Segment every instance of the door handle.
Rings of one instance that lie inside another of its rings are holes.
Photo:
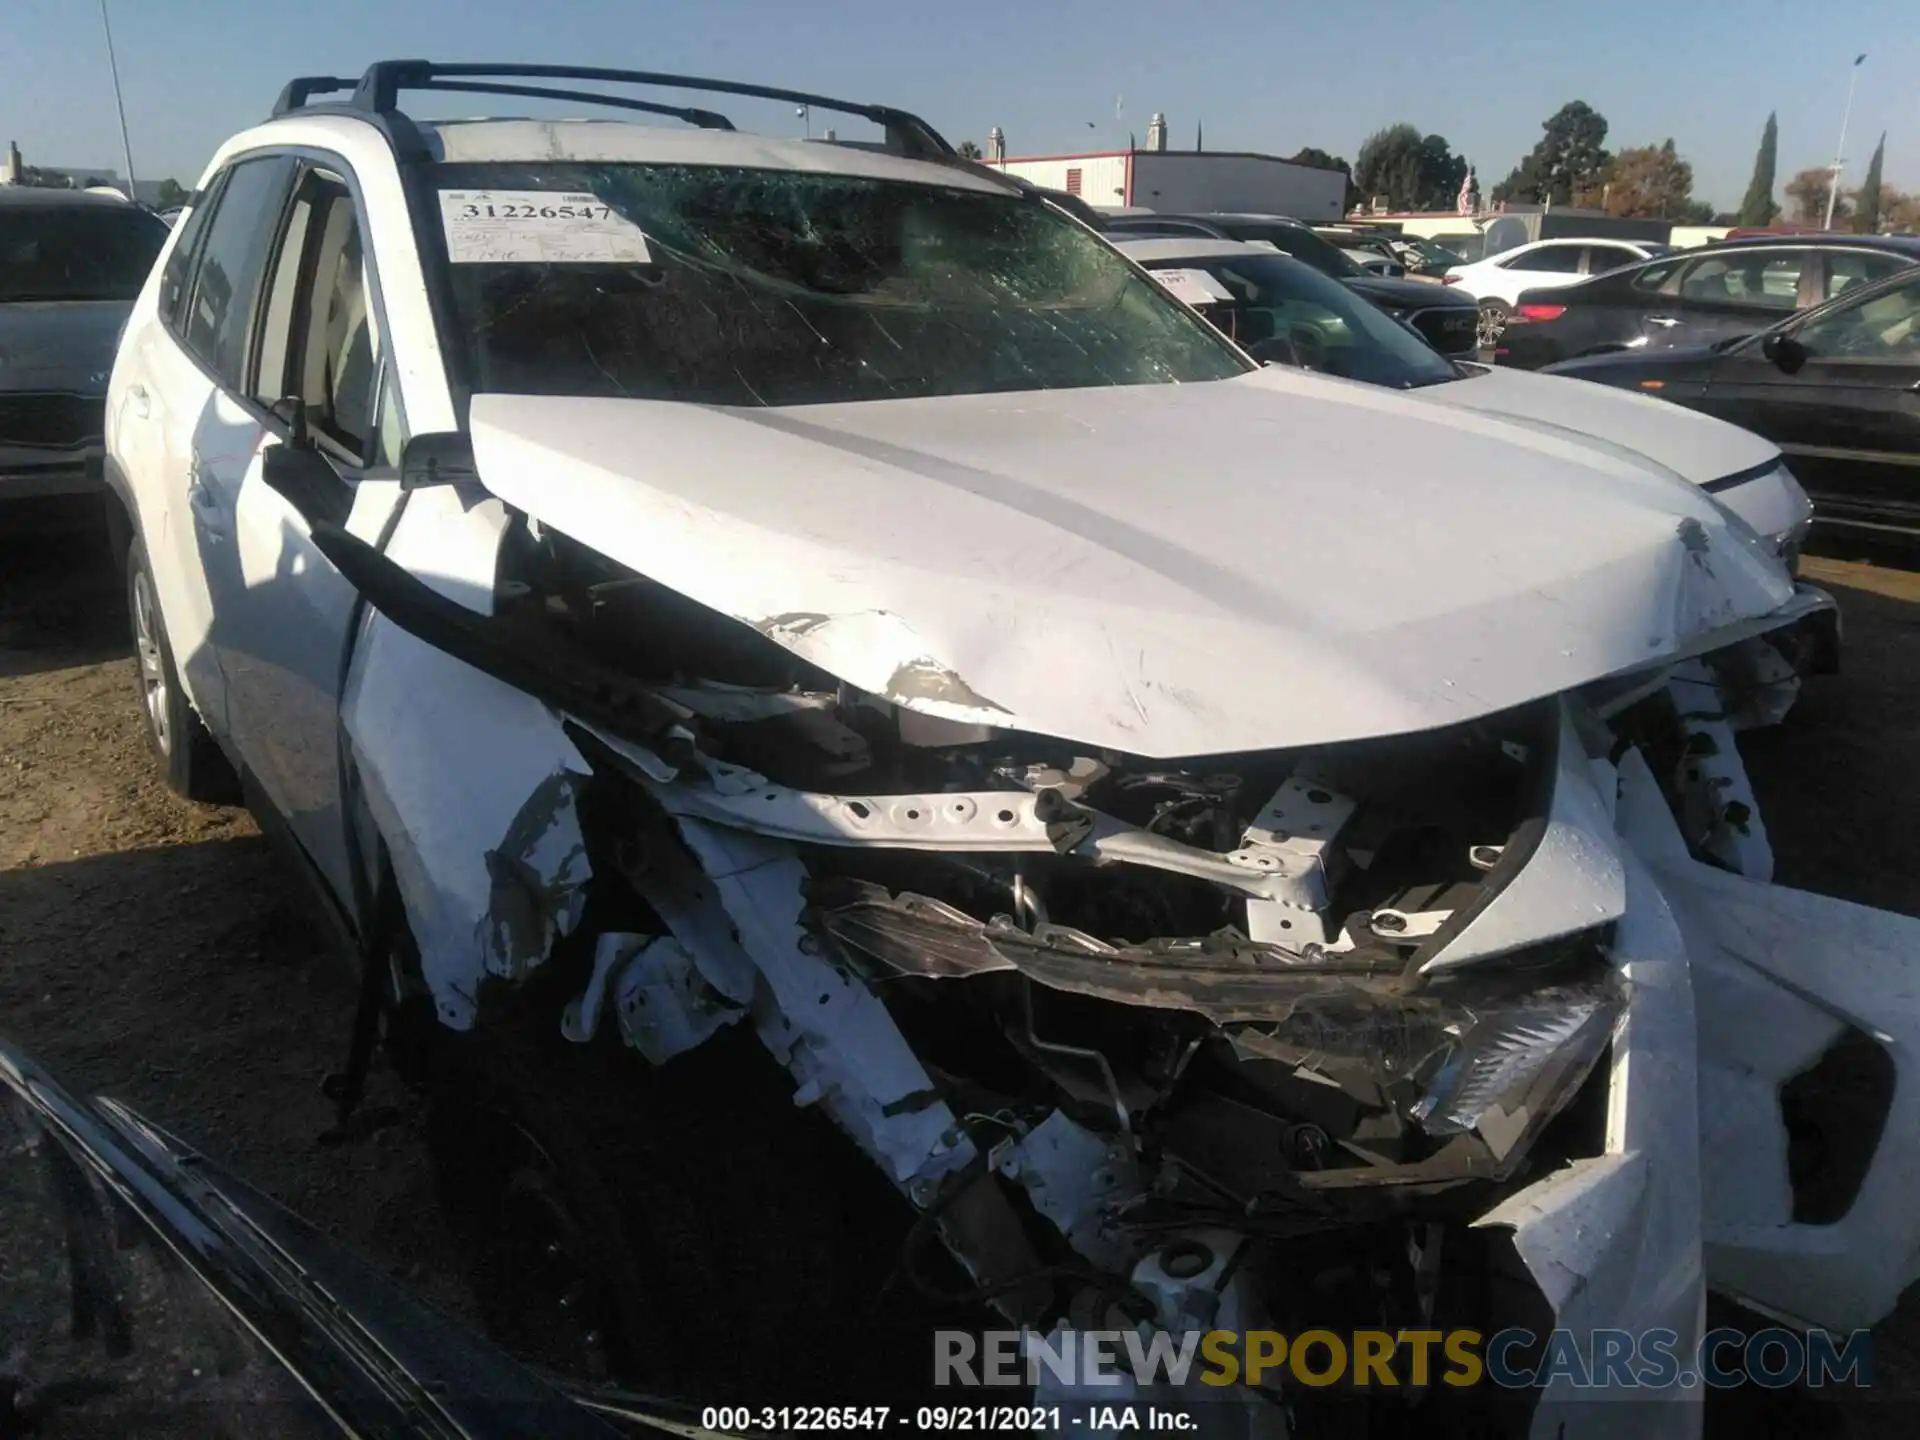
[[[1678,318],[1665,316],[1647,316],[1647,323],[1665,328],[1671,328],[1681,323]]]
[[[150,414],[150,398],[148,392],[144,386],[136,384],[130,387],[128,394],[133,411],[137,418],[146,419]]]

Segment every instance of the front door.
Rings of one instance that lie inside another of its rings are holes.
[[[1920,528],[1920,276],[1869,291],[1814,314],[1784,330],[1806,357],[1791,373],[1766,357],[1758,343],[1742,346],[1715,364],[1701,408],[1762,434],[1782,447],[1825,523]]]
[[[1688,261],[1662,303],[1650,305],[1643,330],[1648,350],[1703,345],[1758,332],[1819,299],[1820,269],[1816,253],[1807,247],[1728,248]]]
[[[222,618],[217,630],[231,732],[265,797],[342,900],[352,895],[341,799],[338,705],[343,663],[357,602],[355,590],[313,544],[309,524],[264,478],[265,455],[286,439],[294,401],[304,410],[311,438],[337,474],[353,531],[373,541],[398,493],[397,483],[362,486],[369,476],[392,480],[397,462],[397,412],[386,387],[359,217],[352,193],[340,173],[312,166],[303,171],[267,274],[257,346],[246,394],[222,397],[220,405],[252,420],[256,444],[232,452],[212,478],[233,537],[232,594],[215,597]]]

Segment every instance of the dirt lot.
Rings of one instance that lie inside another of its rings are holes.
[[[260,833],[243,810],[199,807],[180,800],[157,782],[139,719],[121,578],[109,561],[92,509],[29,503],[0,512],[0,962],[0,1031],[81,1091],[113,1093],[234,1168],[313,1222],[388,1263],[454,1310],[466,1308],[420,1146],[410,1123],[341,1150],[316,1145],[332,1114],[318,1087],[345,1059],[354,1000],[352,976],[320,940]],[[398,1087],[381,1076],[380,1101],[400,1099]]]
[[[240,811],[196,809],[156,783],[136,707],[120,583],[89,512],[43,506],[0,513],[0,1029],[80,1088],[114,1093],[194,1141],[318,1224],[386,1262],[451,1307],[464,1308],[415,1129],[410,1122],[343,1150],[314,1144],[330,1117],[318,1084],[344,1057],[353,998],[348,975],[321,947],[252,822]],[[1920,573],[1815,559],[1808,570],[1841,596],[1848,628],[1843,674],[1813,682],[1785,725],[1745,746],[1786,883],[1920,916]],[[1875,1357],[1880,1390],[1920,1394],[1920,1307],[1911,1303],[1881,1330]],[[1867,1401],[1847,1406],[1845,1430],[1855,1435],[1907,1433],[1912,1409]],[[1832,1433],[1842,1418],[1824,1406],[1798,1433]]]

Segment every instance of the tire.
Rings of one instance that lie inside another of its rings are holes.
[[[1476,339],[1479,349],[1489,349],[1497,344],[1512,314],[1512,310],[1505,302],[1495,299],[1480,300]]]
[[[870,1169],[822,1116],[793,1108],[790,1083],[745,1027],[722,1033],[656,1070],[623,1043],[610,1019],[589,1045],[564,1041],[547,1007],[534,1002],[511,1022],[443,1038],[434,1056],[428,1133],[443,1209],[463,1247],[487,1332],[511,1355],[579,1380],[610,1380],[667,1393],[726,1393],[746,1401],[827,1400],[849,1391],[850,1376],[885,1346],[861,1327],[871,1323],[910,1213],[877,1176],[852,1175],[839,1159]],[[927,1345],[916,1337],[909,1353],[922,1364]]]
[[[234,772],[187,697],[179,677],[143,546],[134,536],[126,551],[127,602],[134,649],[134,676],[147,742],[166,785],[178,794],[197,803],[237,804],[240,789]]]

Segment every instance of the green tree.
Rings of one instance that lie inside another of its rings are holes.
[[[1856,234],[1876,234],[1882,211],[1882,176],[1886,136],[1883,132],[1871,158],[1864,182],[1854,195],[1855,205],[1854,228]]]
[[[1609,215],[1637,218],[1680,219],[1691,202],[1692,170],[1690,164],[1678,156],[1674,141],[1670,138],[1658,146],[1631,147],[1618,153],[1609,164],[1597,191],[1576,195],[1580,203],[1595,205]]]
[[[1493,201],[1515,200],[1537,204],[1568,204],[1576,194],[1597,193],[1610,157],[1604,146],[1609,123],[1585,101],[1576,100],[1565,104],[1542,124],[1543,136],[1536,146],[1492,192]]]
[[[1824,222],[1833,172],[1826,166],[1801,169],[1784,187],[1785,194],[1792,203],[1792,218],[1797,223],[1816,226]],[[1836,223],[1844,223],[1851,215],[1851,204],[1843,194],[1836,203],[1833,218]]]
[[[1352,168],[1346,160],[1316,147],[1304,147],[1288,158],[1290,163],[1321,169],[1336,171],[1346,176],[1347,181],[1343,209],[1352,210],[1362,198],[1358,187],[1354,182]]]
[[[158,208],[163,209],[184,204],[189,194],[176,179],[168,178],[159,181],[156,192]]]
[[[1376,132],[1362,144],[1351,174],[1362,201],[1381,199],[1394,210],[1415,210],[1450,207],[1467,172],[1466,159],[1454,154],[1444,137],[1433,133],[1423,137],[1417,128],[1402,121]]]
[[[971,160],[977,160],[981,158],[982,152],[979,146],[973,141],[968,138],[959,142],[956,148],[956,152],[960,158]]]
[[[1755,159],[1753,173],[1737,215],[1737,224],[1744,226],[1770,226],[1781,212],[1773,197],[1777,159],[1777,117],[1770,111]]]
[[[1920,230],[1920,195],[1909,195],[1892,186],[1883,186],[1881,198],[1882,215],[1890,233],[1912,233]]]

